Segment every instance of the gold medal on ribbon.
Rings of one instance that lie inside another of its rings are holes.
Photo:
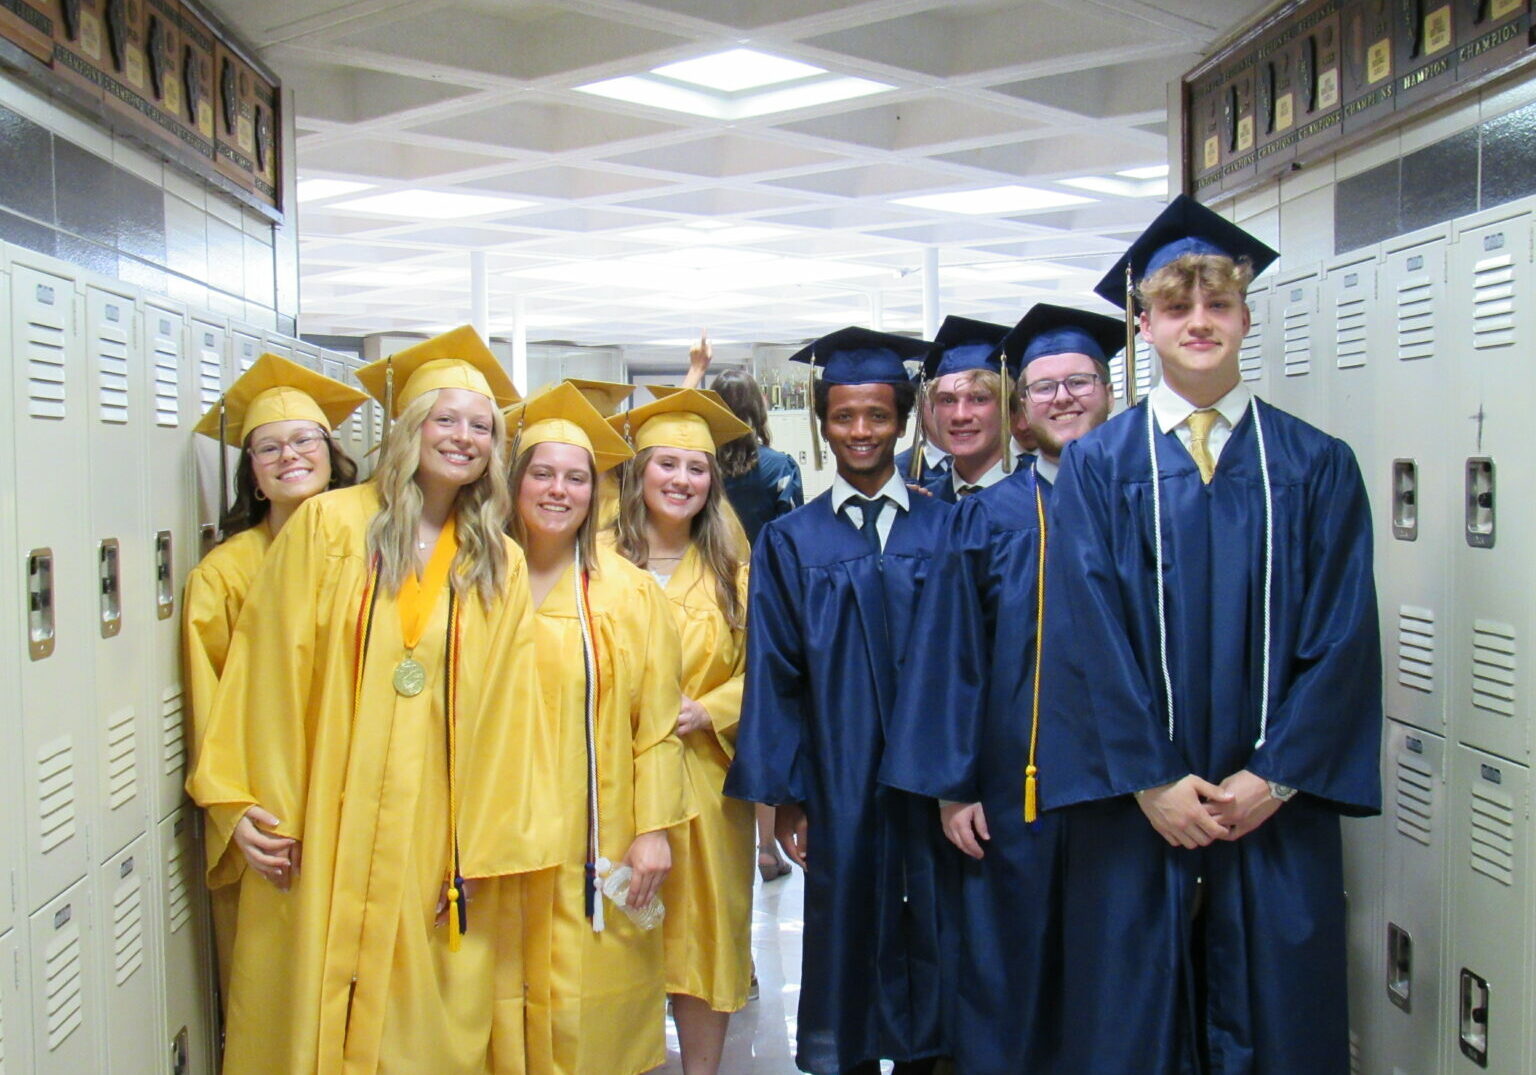
[[[398,694],[405,697],[415,697],[421,693],[426,684],[426,671],[423,665],[412,657],[408,655],[398,663],[393,674],[393,685]]]

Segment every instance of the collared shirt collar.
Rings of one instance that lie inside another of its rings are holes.
[[[1164,381],[1160,381],[1148,394],[1148,405],[1157,422],[1161,432],[1168,433],[1183,424],[1194,411],[1200,409],[1180,396]],[[1215,403],[1213,407],[1226,422],[1229,428],[1234,428],[1250,405],[1253,393],[1241,379],[1236,386]]]
[[[953,491],[958,495],[962,488],[973,485],[982,488],[988,488],[1007,477],[1000,458],[989,470],[985,472],[974,482],[965,481],[959,474],[957,469],[951,468],[949,475]]]
[[[931,468],[948,468],[950,464],[949,454],[931,443],[925,441],[923,451],[926,464]]]
[[[1043,457],[1036,455],[1034,463],[1034,467],[1037,478],[1049,484],[1053,486],[1059,471],[1059,462],[1052,462]]]
[[[900,474],[894,472],[875,497],[891,500],[903,512],[910,509],[909,491]],[[856,496],[861,498],[864,496],[839,474],[834,477],[831,489],[832,507],[834,514],[841,512],[847,501]]]

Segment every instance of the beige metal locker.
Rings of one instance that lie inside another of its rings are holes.
[[[1268,281],[1250,288],[1246,299],[1250,310],[1250,329],[1241,346],[1239,353],[1240,376],[1253,392],[1266,400],[1270,400],[1271,384],[1269,365],[1265,358],[1273,353],[1266,350],[1270,317],[1271,291]],[[1138,349],[1149,350],[1151,346],[1138,339]]]
[[[165,1005],[161,1044],[162,1056],[186,1057],[186,1075],[199,1075],[213,1070],[213,980],[212,941],[205,912],[203,856],[196,808],[188,805],[177,810],[154,827],[154,845],[157,868],[155,904],[162,946]]]
[[[92,283],[84,288],[84,359],[88,371],[87,440],[89,485],[85,487],[80,522],[71,540],[86,546],[95,574],[96,609],[90,636],[93,653],[93,729],[98,809],[94,845],[96,862],[104,862],[145,832],[154,767],[151,715],[144,705],[145,647],[152,589],[145,565],[151,560],[143,509],[143,488],[152,460],[142,432],[154,403],[146,393],[141,373],[147,361],[137,322],[136,298],[130,289],[112,290]]]
[[[29,924],[31,1036],[35,1075],[71,1075],[98,1070],[101,1046],[101,1005],[96,986],[101,971],[94,919],[93,879],[86,877],[32,914]]]
[[[1529,1075],[1529,1019],[1531,1000],[1528,977],[1532,931],[1530,916],[1529,770],[1518,764],[1460,745],[1452,747],[1450,794],[1452,837],[1449,853],[1452,891],[1448,924],[1443,1027],[1449,1041],[1447,1071],[1459,1075],[1488,1072],[1492,1075]]]
[[[268,349],[259,331],[240,327],[232,324],[229,329],[230,353],[229,383],[250,368],[261,354]],[[285,353],[281,357],[289,357]]]
[[[79,499],[86,489],[88,388],[77,323],[75,285],[65,265],[12,249],[10,274],[12,377],[12,454],[4,471],[17,475],[16,566],[26,589],[20,596],[27,635],[14,694],[22,710],[26,856],[27,908],[38,909],[85,876],[89,862],[87,832],[95,802],[95,735],[91,719],[91,652],[98,614],[95,556],[82,532]]]
[[[31,1070],[30,1026],[27,1017],[30,988],[29,969],[24,949],[25,929],[13,929],[0,934],[0,1072],[26,1072]]]
[[[98,868],[96,881],[97,903],[96,933],[102,973],[99,978],[104,1014],[104,1052],[99,1071],[125,1075],[164,1070],[155,1063],[162,1054],[157,1030],[160,994],[152,895],[155,874],[150,839],[147,832]]]
[[[214,407],[231,380],[232,363],[228,355],[229,337],[227,323],[208,317],[193,316],[189,321],[188,335],[197,373],[193,423]],[[182,477],[182,485],[190,482],[195,491],[194,518],[197,536],[193,563],[217,544],[221,447],[213,439],[199,435],[190,438],[190,472]],[[236,457],[233,451],[226,453],[226,468],[231,480]]]
[[[1326,425],[1322,402],[1326,397],[1319,385],[1319,376],[1314,374],[1314,333],[1316,328],[1319,284],[1318,270],[1314,267],[1277,278],[1270,286],[1270,323],[1266,354],[1271,365],[1267,399],[1279,408],[1304,417],[1315,425]]]
[[[27,853],[33,844],[21,836],[25,831],[24,795],[0,793],[0,831],[11,835],[0,843],[0,935],[12,930],[12,942],[20,934],[26,911],[24,888]],[[0,572],[0,606],[13,611],[0,617],[0,674],[9,684],[18,681],[17,657],[24,644],[19,634],[21,601],[13,540],[15,532],[14,497],[0,497],[0,562],[10,566]],[[24,740],[22,721],[15,719],[14,710],[0,721],[0,786],[17,790],[25,787]],[[10,371],[12,333],[0,333],[0,381]],[[0,257],[0,301],[8,310],[10,287],[3,257]],[[9,440],[0,437],[0,474],[7,471],[12,460]],[[0,964],[0,983],[9,976],[9,958]]]

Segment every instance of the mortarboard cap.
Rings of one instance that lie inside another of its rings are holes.
[[[1279,254],[1240,228],[1186,194],[1174,199],[1134,242],[1095,288],[1095,292],[1122,309],[1127,305],[1126,270],[1129,264],[1132,283],[1137,284],[1147,276],[1180,257],[1189,254],[1212,254],[1250,262],[1255,278],[1278,258]]]
[[[1008,334],[1003,343],[1010,365],[1022,370],[1034,359],[1061,354],[1083,354],[1105,366],[1113,355],[1122,349],[1125,339],[1123,319],[1040,302],[1034,306]]]
[[[636,386],[632,384],[577,378],[565,378],[566,383],[574,385],[602,416],[607,417],[617,413],[621,404],[635,391]]]
[[[1001,345],[1010,330],[1005,326],[951,315],[946,317],[940,327],[924,360],[923,371],[929,380],[952,374],[975,370],[997,371]],[[1019,368],[1011,355],[1008,362],[1008,374],[1016,377]]]
[[[261,425],[283,420],[310,420],[332,431],[368,398],[364,393],[274,354],[264,353],[226,391],[219,402],[203,416],[194,430],[216,440],[220,439],[221,408],[223,412],[223,434],[226,444],[239,448],[251,432]]]
[[[518,402],[521,398],[509,377],[485,342],[471,326],[465,325],[407,348],[389,357],[363,367],[357,371],[358,379],[373,397],[390,408],[389,418],[396,418],[407,405],[428,391],[445,388],[466,389],[486,396],[501,408]],[[391,401],[390,374],[393,380]]]
[[[670,390],[649,403],[608,419],[610,425],[620,432],[629,428],[636,452],[652,447],[663,446],[715,453],[718,447],[751,432],[751,427],[736,417],[714,392],[692,389]]]
[[[574,384],[562,382],[506,409],[505,414],[509,428],[516,437],[516,450],[520,454],[541,443],[553,442],[573,445],[584,449],[592,455],[596,472],[600,474],[633,456],[632,449]]]
[[[834,385],[850,385],[870,383],[900,384],[910,382],[904,364],[904,360],[921,358],[930,346],[923,340],[850,326],[822,337],[792,356],[790,360],[822,367],[822,382]]]

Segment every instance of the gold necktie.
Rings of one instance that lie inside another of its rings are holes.
[[[1218,416],[1218,412],[1213,409],[1200,409],[1192,413],[1187,420],[1190,436],[1189,450],[1199,470],[1203,482],[1207,484],[1212,480],[1216,463],[1209,451],[1208,441],[1211,430]]]

